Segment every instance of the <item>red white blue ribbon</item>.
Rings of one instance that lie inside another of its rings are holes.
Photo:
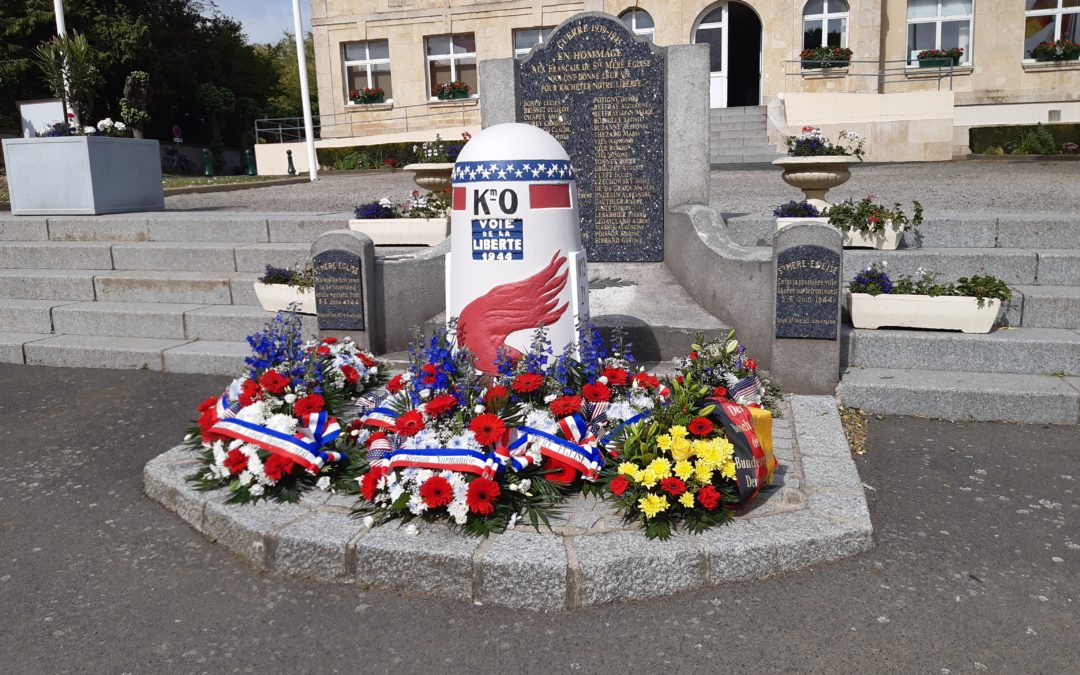
[[[302,426],[293,436],[258,424],[241,420],[233,416],[226,419],[220,419],[210,430],[220,435],[253,444],[267,451],[287,458],[298,464],[311,473],[317,473],[326,463],[340,460],[344,455],[334,451],[323,450],[322,446],[332,443],[340,434],[340,427],[336,420],[324,411],[306,415],[300,419]]]
[[[518,428],[520,435],[517,441],[511,445],[511,452],[522,443],[528,443],[530,447],[539,450],[540,454],[569,465],[579,471],[586,480],[596,480],[604,462],[596,443],[596,438],[587,432],[587,426],[583,418],[578,415],[572,415],[559,421],[560,427],[568,439],[561,438],[535,428],[524,426]]]
[[[362,418],[361,422],[368,426],[384,429],[393,429],[397,418],[398,414],[389,408],[379,407],[375,407]]]
[[[392,469],[413,467],[469,473],[489,478],[498,472],[499,464],[495,455],[472,449],[444,448],[429,448],[425,449],[398,449],[389,456],[387,466]]]

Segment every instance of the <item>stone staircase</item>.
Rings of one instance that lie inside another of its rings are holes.
[[[54,366],[132,368],[218,374],[236,374],[249,350],[244,337],[261,329],[273,314],[260,308],[251,285],[268,264],[286,268],[307,259],[310,243],[319,233],[344,226],[349,214],[277,214],[219,213],[202,211],[109,216],[27,217],[0,216],[0,361]],[[315,334],[314,317],[303,317],[306,334]]]
[[[920,267],[938,270],[948,280],[979,273],[996,275],[1012,287],[1014,297],[1003,309],[996,328],[987,335],[970,335],[945,331],[844,329],[842,345],[843,379],[838,392],[845,404],[872,413],[901,414],[961,420],[997,420],[1017,422],[1076,424],[1080,418],[1080,221],[1065,215],[1011,214],[986,215],[935,213],[919,230],[905,234],[905,246],[895,251],[845,250],[844,271],[847,281],[872,262],[886,259],[890,275],[915,274]],[[763,245],[776,225],[770,220],[741,218],[730,221],[733,235],[744,245]]]
[[[710,110],[710,163],[717,164],[767,163],[782,156],[768,140],[766,106],[752,106],[750,107],[719,108]]]

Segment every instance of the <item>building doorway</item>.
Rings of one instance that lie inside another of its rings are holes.
[[[762,24],[756,13],[746,4],[732,0],[713,7],[702,15],[694,30],[693,42],[710,45],[710,107],[717,108],[761,105],[761,96]]]

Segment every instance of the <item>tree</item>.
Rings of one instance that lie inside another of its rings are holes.
[[[36,48],[36,60],[52,94],[63,102],[65,109],[70,108],[75,114],[75,124],[92,123],[89,116],[93,109],[96,88],[103,82],[95,63],[95,56],[84,35],[74,33],[65,37],[56,36]]]
[[[149,117],[148,106],[151,94],[150,85],[150,77],[148,73],[136,70],[131,72],[126,79],[124,87],[124,95],[120,102],[121,114],[125,123],[130,126],[135,138],[143,138],[143,128]]]

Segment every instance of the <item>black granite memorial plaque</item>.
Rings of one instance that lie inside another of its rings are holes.
[[[818,245],[799,245],[780,251],[777,260],[776,283],[776,308],[775,313],[777,338],[838,339],[840,276],[840,253]]]
[[[360,256],[348,250],[331,249],[316,254],[313,259],[314,284],[318,314],[318,324],[320,331],[333,330],[349,331],[365,330],[365,320]]]
[[[599,13],[579,15],[561,24],[545,43],[537,47],[521,65],[517,120],[547,130],[565,147],[575,168],[582,241],[590,261],[663,261],[664,172],[665,168],[664,57],[662,50],[630,33],[616,17]]]

